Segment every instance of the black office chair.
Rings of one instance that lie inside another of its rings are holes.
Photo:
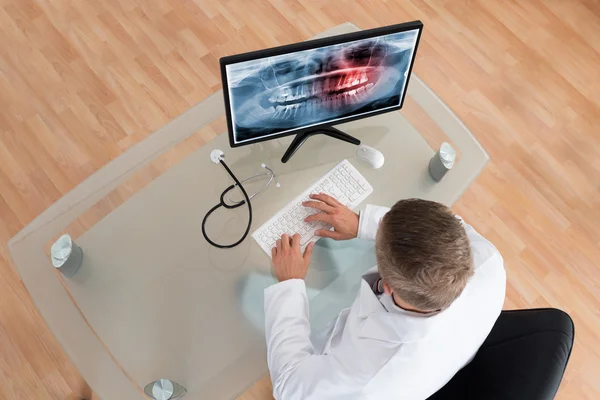
[[[467,399],[503,400],[549,400],[554,398],[563,376],[570,355],[574,340],[574,324],[569,315],[559,309],[537,309],[503,311],[485,341],[472,361],[455,375],[445,386],[427,400]]]

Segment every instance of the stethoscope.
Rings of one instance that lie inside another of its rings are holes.
[[[252,208],[250,200],[265,191],[274,180],[278,189],[280,185],[273,170],[263,163],[261,165],[264,171],[239,181],[224,161],[224,153],[220,150],[213,150],[210,155],[210,160],[216,164],[221,164],[232,178],[235,183],[226,188],[220,195],[220,202],[209,210],[204,217],[202,223],[202,233],[205,239],[212,245],[218,248],[232,248],[240,244],[247,236],[251,227],[252,221]],[[245,204],[248,204],[248,223],[244,233],[240,239],[233,244],[223,245],[216,243],[209,238],[206,232],[205,225],[208,218],[214,211],[221,207],[232,209],[237,208]],[[249,181],[262,177],[267,175],[269,178],[265,184],[256,192],[249,196],[242,184]],[[230,193],[235,187],[239,187],[245,199],[239,201],[231,200]],[[227,195],[227,202],[225,201]]]

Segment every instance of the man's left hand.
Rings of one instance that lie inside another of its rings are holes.
[[[291,239],[287,234],[283,234],[281,238],[276,241],[276,246],[272,250],[272,265],[279,283],[289,279],[304,279],[306,275],[310,262],[314,242],[309,243],[302,255],[300,249],[300,234],[295,234]]]

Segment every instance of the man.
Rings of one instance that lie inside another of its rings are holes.
[[[265,309],[268,362],[273,384],[273,393],[277,400],[302,399],[328,400],[333,399],[425,399],[445,385],[457,371],[469,363],[489,333],[502,308],[505,292],[505,274],[502,258],[494,246],[442,204],[418,199],[401,200],[390,209],[368,205],[360,216],[329,196],[319,193],[303,205],[323,212],[308,217],[306,221],[323,221],[334,227],[333,231],[317,231],[319,236],[340,240],[357,238],[376,241],[377,266],[365,274],[354,303],[342,312],[327,331],[325,344],[319,348],[311,341],[306,290],[304,280],[310,261],[312,243],[301,255],[299,237],[283,235],[272,252],[273,268],[279,283],[265,289]]]

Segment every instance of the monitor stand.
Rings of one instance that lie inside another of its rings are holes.
[[[360,140],[333,127],[329,126],[325,126],[303,131],[296,136],[286,151],[281,160],[282,163],[286,163],[295,153],[309,137],[319,134],[323,134],[333,138],[357,145],[360,145]]]

